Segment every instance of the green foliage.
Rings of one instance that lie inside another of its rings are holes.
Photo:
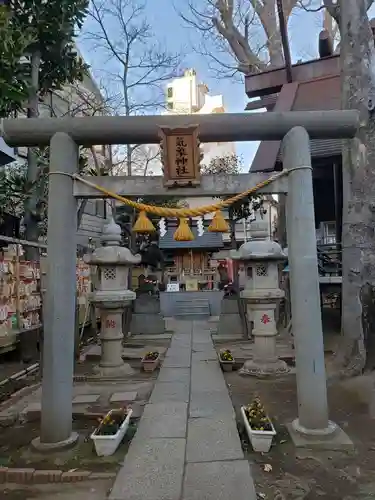
[[[233,153],[223,156],[213,158],[208,165],[202,165],[201,172],[204,176],[206,174],[217,175],[233,175],[240,174],[243,170],[244,165],[243,164],[242,158]],[[253,195],[240,200],[230,206],[228,210],[230,222],[233,224],[250,216],[253,211],[258,209],[259,196]],[[225,199],[228,197],[224,197],[221,199]]]
[[[0,204],[1,210],[11,215],[18,217],[22,216],[23,212],[23,205],[24,201],[27,196],[27,168],[25,164],[19,163],[6,166],[0,169]]]
[[[72,83],[83,78],[86,66],[78,55],[74,45],[77,29],[81,29],[88,10],[88,0],[10,0],[9,5],[12,12],[12,19],[24,28],[29,27],[32,31],[34,39],[29,45],[26,52],[30,55],[38,51],[41,56],[41,64],[39,78],[39,91],[43,93],[53,90],[60,89],[67,83]],[[32,71],[29,64],[28,69]]]
[[[27,49],[35,40],[31,29],[20,24],[17,19],[11,17],[7,8],[0,5],[0,117],[4,117],[9,116],[12,112],[20,110],[28,95],[28,73],[26,61],[22,58]]]
[[[214,175],[217,174],[229,175],[234,174],[238,174],[242,171],[243,165],[242,158],[233,153],[226,155],[212,158],[208,165],[203,164],[201,167],[201,172],[203,175],[208,174]]]
[[[65,84],[77,81],[82,81],[87,67],[78,55],[74,43],[77,31],[81,28],[87,13],[88,5],[88,0],[9,0],[8,6],[0,6],[0,117],[6,117],[11,113],[24,108],[30,90],[31,72],[31,55],[39,52],[41,59],[39,71],[39,84],[38,93],[42,95],[48,91],[61,89]]]
[[[49,157],[49,147],[37,149],[39,174],[35,183],[28,182],[27,175],[27,162],[22,162],[14,163],[0,168],[0,204],[1,210],[11,215],[21,218],[24,214],[24,206],[28,199],[37,191],[38,192],[37,213],[37,217],[41,234],[46,234],[47,225],[48,179]],[[79,163],[79,173],[86,175],[97,176],[98,172],[95,168],[91,167],[85,150],[82,149],[80,154]],[[98,175],[108,175],[108,172],[102,167]]]

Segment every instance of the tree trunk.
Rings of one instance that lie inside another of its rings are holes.
[[[38,217],[38,190],[36,184],[38,176],[38,160],[36,152],[36,148],[29,148],[27,155],[28,168],[27,177],[28,185],[32,187],[30,196],[26,199],[24,216],[25,224],[25,239],[31,241],[38,241],[39,236]],[[31,77],[29,97],[27,113],[27,118],[37,118],[39,114],[38,112],[39,72],[41,61],[41,55],[38,50],[31,55]],[[35,261],[39,260],[39,250],[35,247],[26,247],[26,259]]]
[[[355,2],[343,1],[341,7],[341,25],[342,107],[346,109],[359,109],[361,118],[361,125],[355,138],[344,142],[343,153],[343,225],[342,238],[343,260],[342,309],[342,345],[338,357],[341,367],[341,376],[351,376],[362,372],[364,368],[374,368],[375,316],[374,312],[375,288],[375,205],[373,193],[375,182],[375,116],[370,113],[368,107],[369,99],[374,99],[375,81],[373,73],[375,61],[373,41],[366,9],[366,0],[356,0]]]

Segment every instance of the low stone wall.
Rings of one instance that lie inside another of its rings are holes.
[[[217,330],[217,335],[242,335],[244,334],[239,311],[237,299],[234,297],[226,297],[221,302],[221,310]]]
[[[164,317],[173,317],[175,314],[177,306],[175,305],[180,301],[192,301],[202,299],[206,299],[209,303],[211,316],[220,316],[221,304],[223,296],[223,292],[221,291],[209,290],[211,291],[184,292],[186,291],[174,292],[160,292],[160,309]]]
[[[130,326],[130,331],[132,335],[143,334],[149,335],[158,334],[163,334],[165,331],[165,322],[163,316],[160,311],[160,300],[156,297],[145,295],[141,295],[134,301],[134,309]]]

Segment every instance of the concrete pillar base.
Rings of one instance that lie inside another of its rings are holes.
[[[293,443],[296,447],[332,450],[349,449],[353,449],[354,445],[349,437],[338,425],[331,421],[328,422],[328,426],[323,429],[308,429],[300,425],[298,419],[295,419],[292,423],[286,424]]]
[[[40,437],[38,437],[32,440],[31,445],[33,448],[39,452],[51,452],[73,447],[78,441],[79,436],[77,432],[73,432],[68,439],[59,442],[53,443],[47,443],[41,442]]]
[[[99,377],[108,378],[120,378],[126,376],[133,375],[135,372],[131,366],[127,363],[122,363],[121,365],[113,366],[104,366],[99,364],[93,368],[93,373]]]
[[[263,378],[279,376],[283,375],[289,372],[289,367],[283,360],[277,359],[274,361],[268,361],[256,360],[252,359],[245,362],[243,366],[239,371],[239,374],[245,376],[253,376],[259,378]]]

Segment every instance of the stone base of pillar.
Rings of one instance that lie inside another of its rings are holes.
[[[287,364],[281,359],[277,359],[274,361],[266,361],[256,360],[252,359],[245,362],[243,366],[239,371],[239,374],[245,376],[253,376],[259,378],[263,378],[279,376],[283,375],[289,372],[289,368]]]
[[[68,439],[55,443],[47,443],[41,442],[40,437],[38,437],[32,440],[31,445],[33,448],[39,452],[46,452],[46,453],[60,450],[69,448],[74,446],[78,442],[79,436],[77,432],[73,432]]]
[[[123,363],[123,364],[115,366],[104,366],[99,364],[93,368],[93,371],[96,376],[106,378],[120,378],[126,376],[133,375],[135,372],[131,366],[127,363]]]
[[[308,429],[300,425],[298,419],[297,419],[287,425],[288,430],[294,445],[297,447],[306,448],[311,448],[331,450],[350,449],[354,449],[354,445],[349,437],[338,425],[331,421],[328,422],[328,426],[323,429]]]

